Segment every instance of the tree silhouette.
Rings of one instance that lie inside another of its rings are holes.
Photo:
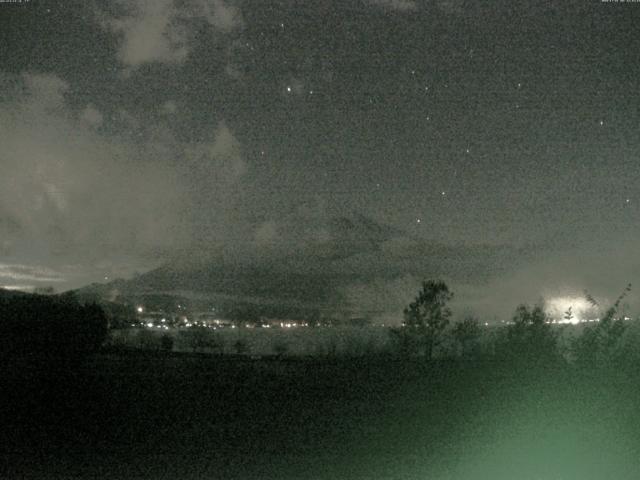
[[[472,316],[468,316],[461,322],[456,323],[452,332],[453,336],[459,344],[461,349],[461,353],[463,357],[477,354],[479,349],[478,340],[481,334],[481,328],[478,320]]]
[[[592,366],[598,364],[605,364],[612,360],[612,356],[615,350],[618,346],[626,328],[623,322],[623,318],[619,317],[618,313],[620,309],[622,300],[626,297],[631,290],[631,284],[628,284],[613,304],[608,308],[603,316],[595,326],[589,326],[585,328],[581,336],[577,338],[573,346],[576,359],[579,365],[588,366]],[[588,301],[593,305],[599,305],[592,296],[585,292]]]
[[[429,360],[433,357],[434,349],[440,342],[445,329],[448,325],[451,312],[447,305],[454,295],[443,281],[430,281],[422,282],[422,288],[413,302],[404,309],[404,320],[402,328],[396,331],[396,336],[402,343],[403,347],[415,353],[422,354]]]
[[[506,341],[503,347],[503,353],[510,357],[512,361],[523,362],[528,365],[560,360],[557,338],[557,332],[552,328],[547,315],[541,306],[530,307],[523,304],[517,307],[511,323],[506,329]]]

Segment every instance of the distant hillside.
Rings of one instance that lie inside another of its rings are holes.
[[[10,290],[2,288],[0,288],[0,300],[5,299],[7,299],[19,297],[25,297],[33,295],[29,293],[17,290]]]

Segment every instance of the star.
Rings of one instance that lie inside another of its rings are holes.
[[[292,89],[290,86],[287,86],[286,89],[288,93],[291,93]]]
[[[421,219],[419,218],[417,218],[416,221],[416,223],[420,224],[421,223]]]
[[[445,196],[446,194],[445,190],[444,192],[443,190],[441,193],[442,196]]]
[[[604,124],[604,120],[600,120],[599,123],[600,126],[603,126]]]

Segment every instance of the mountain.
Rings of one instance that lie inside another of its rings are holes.
[[[0,301],[2,301],[6,299],[11,299],[19,297],[23,298],[26,297],[32,296],[32,294],[18,290],[11,290],[3,288],[0,288]]]
[[[160,267],[129,280],[119,280],[108,284],[94,285],[81,290],[81,294],[112,300],[118,296],[132,297],[151,294],[167,294],[202,300],[247,302],[260,305],[282,305],[329,310],[359,309],[358,299],[348,293],[356,286],[362,287],[371,282],[393,282],[400,278],[424,279],[437,277],[460,282],[482,281],[510,267],[523,254],[505,246],[467,245],[446,245],[415,238],[398,229],[378,223],[362,215],[323,218],[286,218],[258,227],[254,237],[214,252],[182,255]]]

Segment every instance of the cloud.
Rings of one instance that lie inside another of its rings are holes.
[[[64,95],[69,90],[69,86],[66,82],[54,75],[46,74],[40,75],[24,74],[22,78],[25,87],[34,101],[29,104],[28,107],[45,112],[56,110],[64,106]]]
[[[272,220],[261,223],[255,231],[254,236],[255,242],[258,247],[271,246],[276,244],[280,238],[277,223]]]
[[[539,258],[534,258],[508,273],[494,278],[482,285],[466,284],[454,285],[459,306],[470,310],[488,321],[510,319],[518,304],[553,303],[569,298],[583,299],[585,290],[592,294],[605,309],[615,300],[629,282],[633,282],[640,272],[640,264],[634,239],[613,239],[609,244],[588,242],[579,247],[555,252],[546,252]],[[640,305],[640,298],[634,285],[631,292],[624,300],[636,310]],[[575,302],[576,310],[580,302]]]
[[[230,225],[238,220],[233,200],[248,169],[241,144],[224,120],[215,124],[209,137],[197,142],[177,138],[160,118],[157,123],[142,120],[138,116],[116,106],[100,110],[91,103],[78,111],[68,84],[60,78],[50,75],[26,74],[21,76],[3,75],[0,79],[6,88],[0,101],[0,133],[2,140],[0,160],[0,258],[7,264],[47,265],[64,273],[64,277],[75,285],[101,279],[109,272],[145,270],[193,246],[205,246],[215,233],[221,242],[238,235]],[[176,104],[168,101],[160,108],[168,114],[175,110]],[[5,284],[22,285],[29,281],[6,277]],[[78,268],[59,270],[62,266],[72,264]]]
[[[231,78],[237,80],[241,79],[243,75],[241,70],[239,66],[231,63],[225,66],[225,73]]]
[[[123,18],[111,20],[108,24],[109,28],[122,39],[118,55],[121,62],[129,66],[137,66],[144,63],[156,62],[167,63],[175,63],[183,61],[187,55],[186,39],[184,31],[172,22],[175,14],[172,0],[142,0],[132,3],[131,9],[128,15]]]
[[[178,107],[175,101],[172,100],[168,100],[162,104],[160,108],[160,113],[164,114],[165,115],[171,115],[177,112],[178,108]]]
[[[69,87],[61,79],[48,75],[25,75],[21,77],[4,78],[5,84],[15,86],[0,104],[0,130],[4,138],[0,156],[0,167],[3,173],[0,178],[0,249],[4,257],[25,258],[45,260],[70,258],[87,260],[127,254],[144,255],[164,250],[178,243],[182,235],[180,228],[185,197],[174,170],[154,154],[159,150],[150,144],[136,144],[123,137],[100,135],[92,126],[103,117],[94,107],[87,107],[79,117],[65,104],[64,97]]]
[[[208,23],[224,32],[229,32],[242,25],[242,18],[239,9],[229,4],[222,0],[201,0],[195,3],[200,5],[200,7]]]
[[[247,166],[242,154],[241,144],[223,121],[218,124],[214,132],[212,141],[193,144],[186,151],[187,158],[194,169],[198,170],[200,176],[210,185],[212,181],[219,184],[233,185],[247,170]]]
[[[102,23],[103,27],[119,37],[118,59],[126,66],[135,67],[148,63],[179,64],[186,59],[191,49],[195,30],[198,24],[203,21],[221,33],[228,33],[242,26],[242,17],[238,8],[222,0],[187,0],[183,2],[172,0],[135,0],[127,3],[122,0],[118,3],[126,10],[124,15],[109,17]]]
[[[443,12],[450,15],[460,15],[464,14],[465,9],[464,0],[440,0],[436,2],[437,7]]]
[[[368,4],[371,5],[385,8],[396,11],[406,12],[416,10],[417,8],[416,2],[412,0],[368,0]]]
[[[235,243],[245,226],[242,220],[242,215],[244,211],[239,203],[242,196],[252,191],[240,187],[241,181],[248,170],[248,166],[244,158],[241,144],[223,120],[212,130],[210,138],[185,145],[183,149],[183,167],[189,182],[190,209],[188,213],[189,221],[194,227],[191,233],[194,244],[201,250],[216,248],[222,243]]]
[[[59,272],[53,269],[44,267],[18,264],[6,264],[0,263],[0,281],[37,282],[60,282],[64,281],[64,276]]]
[[[347,286],[343,292],[347,305],[351,308],[370,316],[374,323],[386,323],[392,325],[398,325],[402,322],[403,310],[414,298],[420,286],[420,280],[411,275],[404,275],[393,279],[376,278],[366,283],[360,283]]]
[[[94,106],[90,104],[83,111],[80,116],[81,121],[82,121],[93,127],[98,127],[102,124],[103,120],[103,116]]]

